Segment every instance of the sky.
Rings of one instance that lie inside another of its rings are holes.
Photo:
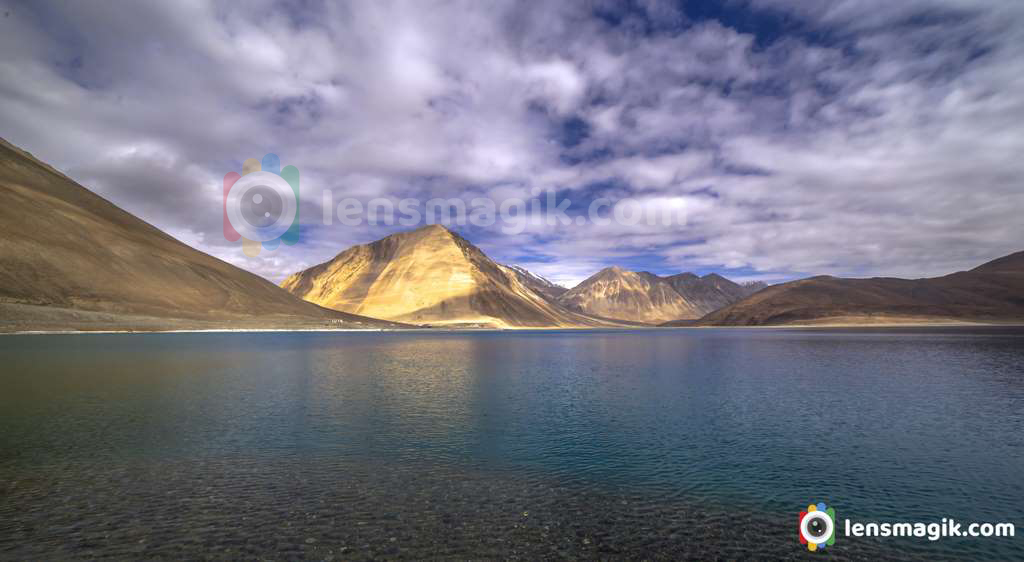
[[[706,2],[429,2],[425,1],[67,2],[0,2],[0,134],[104,197],[188,244],[276,282],[296,271],[330,259],[350,245],[372,241],[408,226],[323,224],[323,193],[352,198],[523,198],[554,191],[578,213],[599,198],[685,208],[686,218],[673,224],[530,224],[519,234],[470,225],[453,227],[499,262],[519,265],[569,287],[610,264],[662,274],[718,272],[736,280],[777,282],[812,275],[925,277],[963,270],[1024,247],[1024,3],[1011,1],[769,0]],[[223,235],[223,176],[268,152],[300,170],[300,241],[250,258]]]

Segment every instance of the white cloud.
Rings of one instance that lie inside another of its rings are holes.
[[[715,21],[693,22],[670,5],[650,4],[647,15],[624,14],[620,26],[595,16],[587,5],[566,3],[509,4],[398,2],[213,4],[141,2],[113,5],[41,1],[4,7],[10,16],[0,20],[0,119],[6,136],[134,213],[199,248],[276,280],[354,244],[388,233],[381,227],[342,230],[318,226],[323,189],[342,197],[529,197],[539,189],[565,189],[581,205],[598,196],[635,197],[650,208],[685,206],[688,220],[670,225],[553,226],[532,222],[521,236],[497,237],[498,228],[468,233],[500,260],[525,264],[554,280],[571,283],[612,262],[652,269],[739,268],[738,276],[780,278],[810,273],[928,275],[960,269],[1021,248],[1024,163],[1018,123],[1024,118],[1024,12],[1015,2],[847,1],[825,4],[772,0],[756,0],[744,9],[768,10],[796,26],[775,38]],[[246,159],[273,151],[302,171],[302,215],[308,227],[302,244],[253,260],[220,236],[220,178]]]

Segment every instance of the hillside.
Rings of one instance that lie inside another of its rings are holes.
[[[669,283],[655,275],[645,272],[634,272],[615,266],[603,269],[559,297],[559,302],[570,309],[610,318],[656,324],[672,319],[697,317],[701,315],[696,307],[679,294]]]
[[[636,272],[613,266],[602,270],[560,296],[559,302],[571,309],[595,315],[650,324],[658,324],[681,319],[697,319],[712,311],[737,301],[763,287],[763,285],[742,286],[714,273],[701,277],[691,273],[683,273],[666,277],[662,277],[646,272]]]
[[[934,321],[1024,321],[1024,252],[1018,252],[989,262],[971,270],[934,278],[909,280],[894,278],[850,279],[822,276],[771,286],[745,299],[701,318],[700,325],[783,325],[787,324],[907,322]]]
[[[698,310],[701,316],[705,315],[742,299],[766,287],[766,283],[758,282],[741,285],[715,273],[705,275],[700,277],[692,273],[682,273],[664,278],[670,285]]]
[[[536,292],[551,301],[556,301],[563,294],[569,290],[565,287],[558,285],[543,277],[533,273],[522,267],[515,265],[507,265],[505,266],[523,284]]]
[[[29,154],[0,139],[0,330],[63,329],[162,329],[196,327],[267,327],[271,325],[355,327],[385,326],[389,324],[327,310],[298,299],[264,279],[191,248],[81,186]]]

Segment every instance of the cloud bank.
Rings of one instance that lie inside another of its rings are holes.
[[[695,2],[263,2],[3,3],[0,9],[0,133],[100,194],[191,245],[276,281],[299,269],[329,259],[347,246],[376,239],[398,227],[322,225],[324,189],[339,198],[529,197],[551,189],[582,213],[594,199],[631,197],[649,206],[687,205],[686,223],[671,225],[534,225],[515,236],[468,226],[463,233],[499,261],[520,264],[569,285],[610,264],[661,273],[718,271],[735,278],[781,280],[810,274],[928,276],[964,269],[1024,247],[1024,134],[1024,6],[1013,2],[838,1],[825,3],[756,0],[723,2],[714,7]],[[302,170],[302,241],[252,259],[221,235],[221,177],[270,151]]]

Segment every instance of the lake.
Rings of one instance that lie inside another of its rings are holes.
[[[1024,523],[1024,328],[938,328],[887,329],[685,329],[609,331],[19,335],[0,337],[0,559],[126,558],[522,558],[817,558],[797,542],[797,514],[810,503],[827,502],[843,521],[963,521]],[[1023,558],[1024,538],[855,538],[839,535],[829,558]]]

